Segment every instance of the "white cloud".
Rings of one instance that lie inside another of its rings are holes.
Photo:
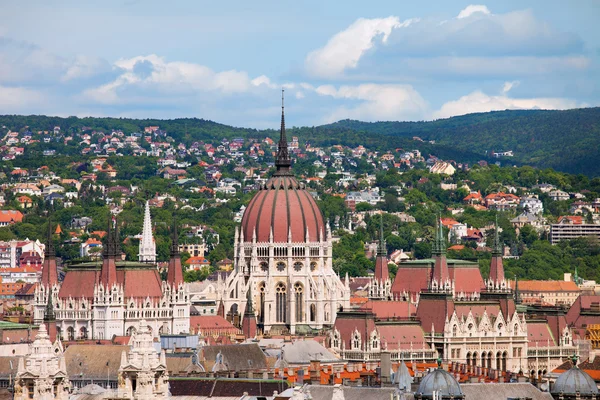
[[[587,106],[573,100],[561,98],[509,98],[506,93],[512,87],[511,83],[506,82],[502,95],[492,96],[488,95],[480,91],[475,91],[456,100],[447,102],[437,111],[432,114],[433,119],[445,118],[472,113],[495,111],[510,109],[566,109]]]
[[[0,107],[4,113],[22,112],[22,107],[32,107],[36,108],[42,104],[44,100],[44,96],[40,92],[22,87],[9,87],[0,85]]]
[[[136,91],[145,90],[158,92],[164,95],[188,95],[199,91],[208,92],[217,92],[223,94],[246,93],[253,87],[264,85],[270,88],[272,85],[268,77],[263,75],[253,80],[249,78],[247,73],[243,71],[232,70],[217,72],[203,65],[185,62],[169,62],[154,54],[144,56],[140,56],[116,61],[114,65],[122,71],[118,77],[109,83],[88,90],[84,93],[88,98],[105,103],[127,102],[126,96],[121,96],[128,90]]]
[[[487,7],[488,6],[482,5],[470,5],[468,6],[462,10],[460,12],[456,18],[459,19],[467,18],[473,15],[473,14],[482,13],[480,14],[490,15],[491,13]]]
[[[381,43],[386,43],[389,36],[394,29],[411,26],[410,25],[417,20],[408,20],[401,22],[397,16],[391,16],[386,18],[367,19],[361,18],[356,21],[346,29],[333,36],[324,47],[313,51],[308,54],[305,61],[305,65],[308,72],[316,76],[329,77],[334,77],[348,68],[355,68],[363,54],[374,46],[375,39],[380,38]]]
[[[514,81],[510,82],[505,82],[503,86],[502,93],[505,94],[509,92],[513,87],[517,87],[520,83],[519,81]]]
[[[316,93],[322,96],[328,96],[335,99],[356,102],[356,106],[343,105],[335,109],[326,117],[324,122],[332,122],[347,118],[364,120],[366,121],[420,119],[427,114],[428,104],[415,89],[409,85],[383,84],[362,84],[354,86],[345,85],[337,88],[332,85],[323,85],[316,88]]]

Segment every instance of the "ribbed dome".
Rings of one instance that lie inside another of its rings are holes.
[[[285,127],[283,100],[282,96],[282,111],[280,136],[275,164],[278,171],[260,189],[250,202],[244,213],[241,224],[241,230],[244,236],[244,241],[251,242],[255,233],[257,242],[269,242],[272,230],[274,242],[283,243],[288,242],[290,233],[292,242],[305,242],[307,238],[311,241],[318,241],[325,232],[323,217],[313,197],[296,179],[291,170],[291,161],[289,155]]]
[[[578,393],[582,395],[598,394],[599,392],[594,380],[584,371],[575,366],[561,374],[557,379],[552,390],[552,394],[576,395],[574,394]]]
[[[305,242],[307,232],[310,241],[318,241],[322,234],[326,234],[322,215],[312,195],[291,175],[275,175],[265,184],[252,199],[244,213],[241,225],[245,241],[250,243],[256,230],[256,242],[269,242],[272,229],[274,242],[287,242],[290,231],[293,242]]]
[[[433,391],[435,391],[444,398],[448,398],[451,396],[456,399],[463,398],[463,394],[459,384],[453,376],[441,368],[439,368],[425,376],[422,380],[416,393],[420,398],[433,398]]]

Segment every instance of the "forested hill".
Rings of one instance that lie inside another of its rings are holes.
[[[505,164],[526,164],[542,168],[549,167],[566,172],[600,176],[600,108],[589,108],[563,111],[504,111],[474,114],[427,122],[378,122],[372,123],[348,120],[322,126],[293,128],[288,129],[288,137],[299,135],[302,142],[310,142],[314,147],[340,144],[354,147],[360,145],[373,149],[385,151],[400,148],[421,150],[425,155],[432,154],[440,158],[472,163],[483,159],[490,160],[491,151],[514,151],[514,157],[499,159]],[[277,130],[264,130],[237,128],[198,118],[185,118],[169,120],[114,118],[91,118],[5,115],[0,117],[0,126],[16,131],[28,129],[34,132],[42,130],[52,130],[54,126],[60,126],[62,131],[74,133],[84,128],[108,131],[115,129],[123,130],[126,134],[142,131],[145,126],[157,125],[176,140],[186,143],[203,140],[210,141],[238,137],[262,139],[266,136],[277,137]],[[273,126],[278,127],[278,120],[275,116]],[[412,140],[415,136],[425,141]]]
[[[345,120],[325,126],[332,129],[345,129],[354,131],[409,138],[416,136],[424,140],[435,140],[437,144],[465,151],[473,152],[483,156],[493,151],[514,151],[514,157],[502,159],[508,162],[551,168],[572,173],[582,173],[593,176],[600,176],[600,107],[560,111],[556,110],[512,110],[473,114],[428,122],[378,122],[372,123],[349,120]]]

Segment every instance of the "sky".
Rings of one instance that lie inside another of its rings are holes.
[[[313,126],[348,118],[369,121],[394,120],[430,120],[477,112],[510,109],[561,109],[600,106],[600,0],[488,1],[480,3],[457,1],[353,1],[283,1],[212,1],[190,0],[16,1],[0,0],[0,114],[29,114],[155,118],[198,117],[232,125],[254,128],[278,128],[282,87],[285,91],[286,121],[289,126]]]

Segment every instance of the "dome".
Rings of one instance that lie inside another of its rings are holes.
[[[438,368],[425,376],[422,380],[416,393],[416,398],[428,399],[433,398],[433,392],[436,391],[444,399],[449,398],[460,399],[464,397],[459,384],[453,376],[441,368]]]
[[[277,172],[260,189],[251,200],[244,212],[241,224],[241,230],[245,242],[251,242],[256,232],[256,242],[270,242],[271,231],[273,235],[273,241],[277,243],[287,243],[290,233],[292,242],[305,242],[308,234],[308,239],[314,242],[319,240],[326,232],[323,216],[314,199],[305,187],[298,182],[291,171],[291,163],[289,157],[285,129],[284,116],[282,107],[282,116],[280,137],[276,162]]]
[[[584,395],[598,394],[599,392],[595,382],[587,373],[576,366],[574,366],[560,375],[557,379],[552,390],[553,395],[554,394],[574,395],[578,393]]]

